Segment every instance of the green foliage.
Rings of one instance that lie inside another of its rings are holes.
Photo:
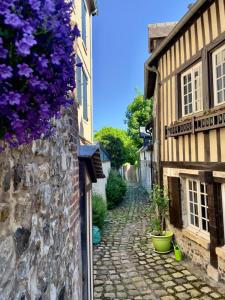
[[[106,187],[107,205],[109,209],[111,209],[115,207],[123,198],[125,195],[127,189],[125,181],[122,178],[115,170],[111,170],[108,178]]]
[[[107,209],[105,200],[103,199],[101,195],[95,194],[93,194],[92,201],[92,205],[93,221],[93,225],[95,225],[99,227],[100,228],[102,228],[104,224],[104,222],[106,215]]]
[[[139,94],[137,94],[133,101],[127,108],[126,115],[125,124],[127,124],[128,130],[128,134],[133,140],[135,144],[135,145],[138,149],[142,146],[143,142],[143,141],[139,136],[139,130],[140,126],[145,126],[152,117],[153,107],[153,102],[151,98],[151,100],[145,99],[143,95]]]
[[[137,159],[137,153],[136,148],[131,138],[130,138],[125,130],[109,127],[105,127],[98,131],[95,135],[95,140],[99,141],[103,146],[109,154],[111,157],[112,168],[119,169],[125,162],[129,162],[130,164],[134,164]]]
[[[163,235],[165,220],[169,207],[169,201],[168,197],[167,192],[164,188],[162,188],[158,185],[154,185],[151,194],[151,201],[152,199],[150,214],[150,229],[154,235]],[[152,218],[153,214],[155,217]]]

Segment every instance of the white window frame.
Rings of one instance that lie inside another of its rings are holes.
[[[225,45],[224,45],[212,53],[212,58],[213,76],[213,80],[214,98],[214,106],[218,106],[224,104],[225,104],[225,86],[223,89],[223,80],[225,80],[225,72],[224,75],[220,77],[222,80],[222,89],[218,91],[220,91],[222,92],[222,96],[224,99],[223,101],[219,103],[218,100],[217,80],[216,73],[216,56],[225,49]],[[222,67],[222,64],[221,65]],[[222,70],[221,71],[222,73]]]
[[[199,62],[181,74],[181,86],[182,106],[182,115],[183,117],[188,116],[201,111],[203,110],[203,99],[202,94],[203,96],[202,77],[202,62]],[[189,95],[190,93],[192,96],[192,112],[190,113],[185,114],[185,106],[184,99],[185,95]],[[188,75],[189,73],[191,76],[191,86],[192,84],[191,90],[190,92],[184,95],[184,77]],[[196,87],[195,89],[194,78],[194,74],[197,69],[199,69],[199,98],[198,100],[195,96]],[[199,106],[199,110],[198,108],[197,110],[195,106],[197,102],[200,102]]]
[[[207,214],[207,219],[202,217],[201,202],[201,192],[200,187],[201,183],[204,184],[198,180],[194,179],[187,179],[186,182],[186,189],[187,201],[188,219],[188,227],[189,227],[195,230],[193,231],[198,231],[209,237],[210,234],[209,231],[203,229],[202,226],[202,219],[205,219],[209,221],[209,217]],[[190,206],[189,181],[196,182],[197,184],[197,196],[198,214],[198,218],[199,226],[196,226],[191,223],[191,214],[193,214],[190,210]],[[207,212],[208,214],[208,211]]]

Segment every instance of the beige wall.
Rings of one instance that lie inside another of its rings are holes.
[[[93,102],[92,97],[92,16],[90,10],[90,5],[88,0],[85,0],[87,11],[86,24],[87,40],[86,47],[82,39],[82,35],[78,38],[74,47],[77,54],[80,58],[83,64],[83,68],[88,79],[88,87],[87,91],[88,103],[88,121],[83,119],[83,106],[79,104],[78,107],[78,116],[79,132],[81,139],[81,143],[87,143],[91,143],[93,139],[93,121],[92,110],[93,112],[92,105]],[[74,10],[72,16],[72,23],[77,24],[81,32],[82,25],[82,0],[76,0],[74,6]]]

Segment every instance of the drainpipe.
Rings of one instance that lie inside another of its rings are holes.
[[[161,160],[161,125],[159,121],[160,111],[160,73],[155,66],[151,67],[150,68],[147,64],[145,67],[148,71],[156,73],[156,87],[157,91],[156,98],[157,96],[156,117],[155,115],[156,123],[156,133],[155,142],[157,146],[157,160],[156,162],[158,171],[157,182],[159,184],[162,186],[162,179]]]

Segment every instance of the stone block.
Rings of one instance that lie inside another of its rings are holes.
[[[10,188],[11,183],[11,179],[12,175],[11,176],[11,171],[8,171],[5,175],[3,179],[3,184],[2,182],[4,192],[7,192]]]
[[[0,222],[2,223],[4,222],[9,218],[10,214],[10,206],[7,204],[0,204]]]
[[[24,251],[28,248],[29,244],[30,232],[29,230],[24,228],[25,227],[20,227],[19,229],[18,227],[14,235],[15,244],[16,248],[16,252],[18,256],[21,256]]]
[[[17,191],[20,183],[21,183],[23,177],[24,169],[22,165],[23,164],[18,164],[14,167],[13,172],[13,181],[14,191]]]
[[[207,270],[207,275],[215,281],[218,282],[219,280],[219,274],[218,270],[213,267],[214,266],[208,265]]]

